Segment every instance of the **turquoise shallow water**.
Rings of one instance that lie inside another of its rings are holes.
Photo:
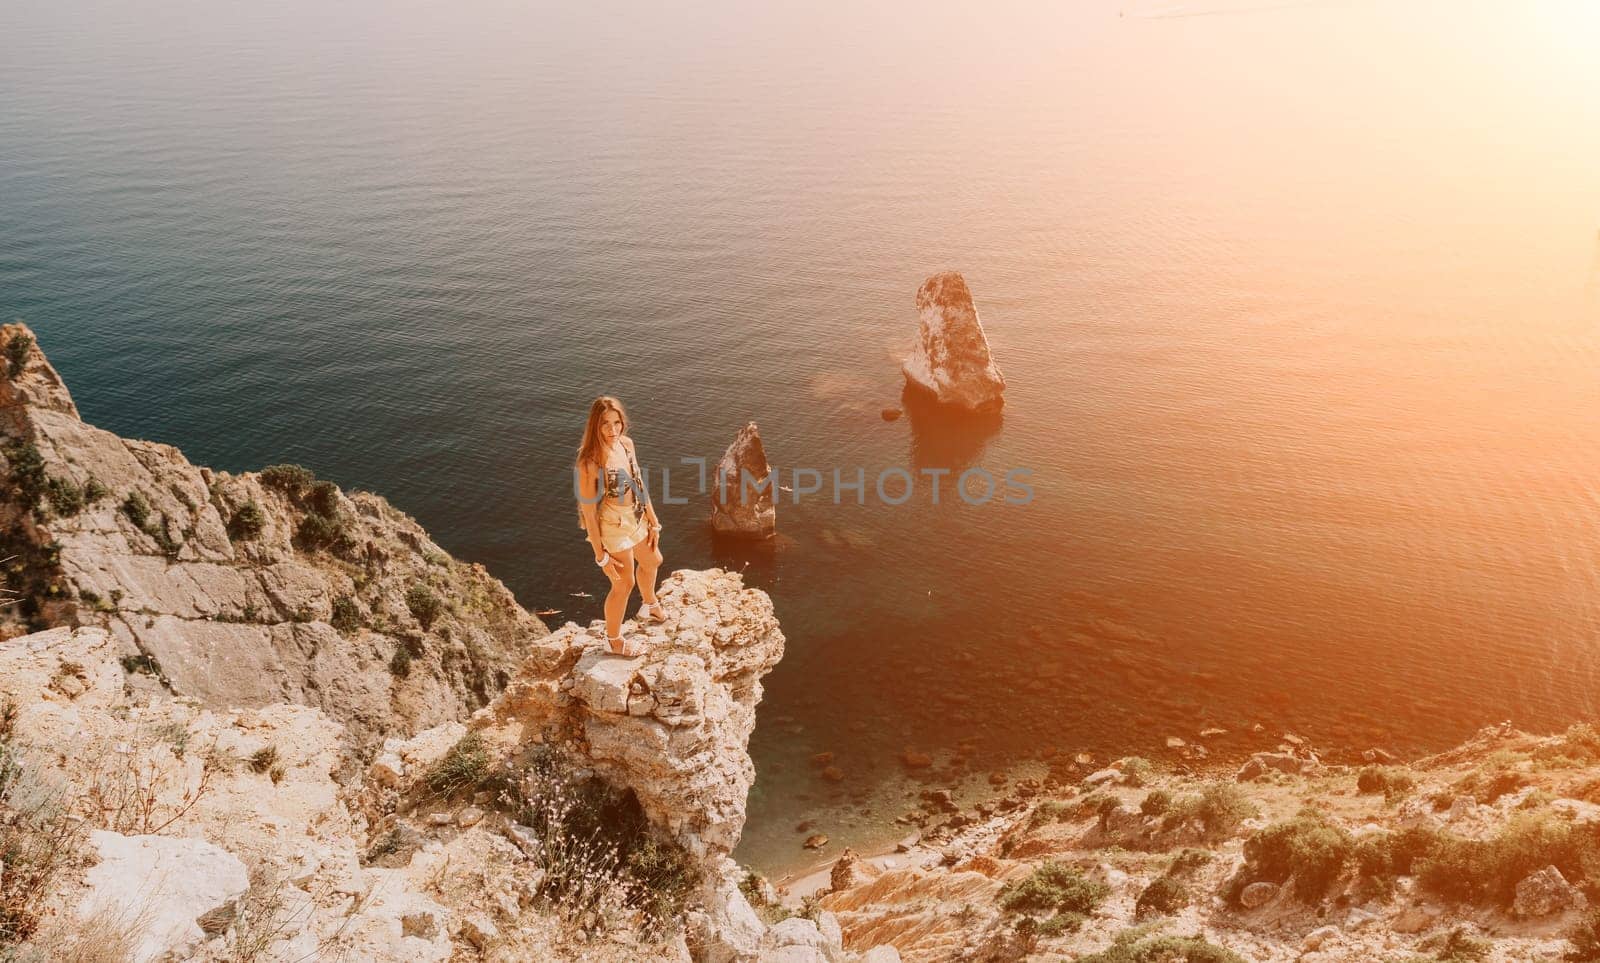
[[[645,463],[717,457],[738,426],[755,419],[777,465],[823,470],[1030,469],[1030,504],[847,503],[820,497],[780,506],[781,544],[757,551],[712,544],[703,499],[663,507],[669,567],[733,566],[773,596],[789,639],[752,744],[759,774],[742,858],[776,869],[797,856],[793,823],[815,813],[840,843],[877,833],[906,745],[940,752],[968,739],[994,765],[1052,748],[1158,752],[1165,735],[1261,722],[1322,739],[1425,749],[1502,718],[1549,728],[1595,713],[1600,451],[1596,281],[1600,196],[1600,75],[1552,4],[1519,12],[1502,5],[1334,4],[1200,17],[1203,5],[1002,4],[979,19],[954,5],[616,5],[582,11],[537,4],[106,2],[21,0],[0,11],[0,316],[27,319],[93,424],[178,445],[193,461],[233,470],[297,461],[344,485],[382,491],[460,557],[484,563],[531,607],[596,618],[598,582],[572,518],[567,469],[588,400],[602,390],[624,398]],[[945,267],[965,271],[1010,387],[1003,423],[965,430],[922,415],[885,424],[878,409],[897,402],[919,281]],[[834,751],[845,782],[819,783],[808,757]]]

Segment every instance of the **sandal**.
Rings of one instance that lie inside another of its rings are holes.
[[[659,599],[654,603],[645,603],[641,605],[636,617],[641,622],[647,621],[655,623],[665,622],[668,616]]]
[[[635,638],[607,637],[606,642],[608,650],[610,654],[628,658],[635,658],[643,654],[644,650],[642,642]],[[616,648],[615,643],[621,643],[621,649]]]

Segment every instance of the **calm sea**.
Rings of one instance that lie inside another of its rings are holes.
[[[92,424],[177,445],[194,461],[236,471],[291,460],[341,484],[383,492],[459,557],[481,562],[554,622],[598,618],[601,584],[573,518],[568,469],[588,400],[603,391],[623,398],[647,466],[718,456],[738,427],[753,419],[779,467],[867,472],[867,505],[822,493],[779,508],[780,545],[757,551],[712,544],[704,498],[662,507],[669,567],[737,567],[774,598],[790,651],[769,682],[752,748],[760,770],[741,858],[777,870],[799,857],[795,823],[810,816],[838,842],[867,842],[903,807],[899,753],[970,747],[980,773],[1047,748],[1164,756],[1163,739],[1212,725],[1420,752],[1507,717],[1535,730],[1594,716],[1600,660],[1600,13],[1587,1],[1361,3],[603,3],[152,0],[7,0],[0,15],[0,317],[28,320]],[[961,429],[925,415],[885,423],[879,409],[899,402],[916,286],[943,268],[965,272],[1010,389],[1002,423]],[[1032,471],[1030,504],[932,502],[924,485],[899,507],[879,502],[870,480],[891,467]],[[820,781],[809,757],[832,751],[843,781]]]

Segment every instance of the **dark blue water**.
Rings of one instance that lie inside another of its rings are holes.
[[[14,0],[0,10],[0,315],[28,320],[92,424],[177,445],[195,462],[233,471],[296,461],[347,487],[381,491],[458,557],[486,564],[530,608],[562,608],[553,621],[596,619],[601,585],[572,514],[568,470],[590,398],[620,395],[647,466],[715,457],[749,419],[781,469],[1031,469],[1029,505],[930,503],[924,488],[902,507],[815,498],[779,507],[780,544],[752,551],[711,542],[704,498],[661,507],[668,567],[732,566],[773,595],[791,645],[763,704],[745,859],[776,868],[796,857],[793,822],[813,813],[844,843],[882,833],[903,747],[942,752],[967,739],[986,768],[1052,748],[1158,752],[1165,735],[1261,723],[1323,739],[1423,749],[1502,718],[1550,728],[1594,712],[1600,453],[1595,232],[1600,226],[1600,75],[1555,14],[1468,3],[1448,21],[1423,5],[1331,5],[1230,16],[1169,17],[1185,5],[1008,4],[981,15],[947,4],[737,5],[349,4]],[[965,271],[1010,387],[1003,423],[964,429],[922,414],[886,424],[878,410],[898,401],[917,284],[946,267]],[[807,757],[832,750],[846,781],[819,783]]]

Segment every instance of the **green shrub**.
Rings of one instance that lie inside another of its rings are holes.
[[[337,549],[346,542],[347,536],[344,523],[341,517],[324,515],[316,512],[308,512],[301,520],[296,531],[296,540],[304,550],[313,551],[320,549]]]
[[[156,543],[163,554],[174,557],[178,554],[181,548],[181,543],[171,537],[167,530],[166,515],[161,515],[159,519],[153,521],[146,527],[145,531]]]
[[[33,510],[37,508],[46,489],[46,478],[43,459],[34,443],[12,441],[5,446],[4,451],[11,479],[16,488],[18,499],[24,507]]]
[[[1433,853],[1438,845],[1439,834],[1433,829],[1419,826],[1404,829],[1397,832],[1376,832],[1362,837],[1355,842],[1354,857],[1359,875],[1375,880],[1384,881],[1400,876],[1413,875],[1416,861]]]
[[[1534,759],[1553,766],[1567,766],[1582,765],[1600,762],[1600,732],[1590,723],[1580,723],[1572,726],[1557,741],[1538,747],[1531,752]]]
[[[108,496],[110,492],[97,478],[90,477],[83,490],[84,499],[86,504],[93,504]]]
[[[1466,775],[1451,787],[1455,794],[1472,796],[1478,803],[1491,804],[1502,796],[1516,791],[1530,784],[1531,780],[1528,775],[1503,764],[1487,766]]]
[[[1415,788],[1416,780],[1409,772],[1398,768],[1372,765],[1365,767],[1358,773],[1357,782],[1358,791],[1364,794],[1382,794],[1389,800],[1397,799],[1409,793]]]
[[[1189,903],[1189,893],[1183,883],[1170,876],[1164,875],[1152,881],[1142,892],[1136,901],[1135,918],[1142,919],[1151,915],[1170,915]]]
[[[239,508],[230,519],[228,525],[228,535],[234,541],[249,541],[259,537],[264,527],[265,517],[260,507],[255,501],[251,500]]]
[[[425,585],[415,584],[408,591],[405,599],[409,611],[425,629],[429,629],[442,610],[442,604],[437,595]]]
[[[1146,816],[1162,816],[1172,808],[1173,800],[1171,793],[1164,790],[1153,790],[1141,801],[1140,810]]]
[[[263,469],[259,474],[259,479],[263,485],[277,489],[291,496],[297,495],[301,490],[315,482],[316,478],[312,471],[298,464],[278,464]]]
[[[148,501],[141,491],[135,489],[126,496],[122,506],[123,512],[136,527],[142,531],[147,529],[150,519],[150,506]]]
[[[1417,861],[1415,872],[1422,884],[1445,898],[1479,905],[1506,906],[1513,901],[1518,882],[1547,865],[1554,865],[1566,879],[1581,887],[1594,878],[1600,867],[1600,853],[1592,831],[1555,818],[1548,812],[1531,813],[1517,812],[1498,834],[1486,839],[1468,839],[1441,833],[1432,852]]]
[[[337,630],[343,633],[356,632],[362,625],[361,609],[349,595],[340,595],[333,600],[331,608],[330,624]]]
[[[6,352],[9,363],[9,376],[14,378],[24,370],[35,343],[34,337],[25,333],[20,333],[11,338],[6,346]]]
[[[1084,877],[1078,869],[1063,863],[1048,861],[1038,866],[1027,878],[1007,883],[998,894],[999,903],[1004,910],[1013,913],[1047,913],[1054,912],[1075,913],[1086,916],[1092,913],[1109,894],[1109,887],[1103,883]]]
[[[755,871],[745,867],[745,876],[740,880],[739,888],[753,908],[759,909],[769,904],[764,885],[766,881],[765,877]]]
[[[70,517],[78,514],[86,504],[83,490],[69,479],[52,477],[47,479],[46,486],[51,504],[57,514],[63,517]]]
[[[1134,930],[1120,934],[1111,947],[1101,952],[1078,957],[1076,963],[1247,963],[1238,954],[1208,942],[1201,937],[1164,936],[1140,938],[1140,931]]]
[[[1038,936],[1048,938],[1078,931],[1086,920],[1084,916],[1074,913],[1058,913],[1043,920],[1037,921],[1035,929]],[[1024,919],[1033,920],[1031,916]]]
[[[1066,803],[1056,800],[1047,800],[1037,805],[1029,817],[1029,829],[1036,828],[1051,822],[1065,821],[1071,818],[1074,807]]]
[[[1245,863],[1235,878],[1232,895],[1236,903],[1238,894],[1250,881],[1265,880],[1281,884],[1293,877],[1295,894],[1305,902],[1318,901],[1337,880],[1353,855],[1354,843],[1348,832],[1328,821],[1324,815],[1313,810],[1304,810],[1294,818],[1268,826],[1252,835],[1244,844]]]
[[[490,761],[487,749],[480,734],[469,731],[428,773],[425,780],[430,790],[441,796],[448,796],[461,789],[479,785],[488,774]]]
[[[1183,797],[1173,802],[1163,818],[1163,828],[1171,829],[1189,825],[1197,826],[1202,837],[1208,842],[1219,842],[1233,836],[1245,820],[1256,816],[1258,811],[1238,786],[1230,782],[1216,781],[1207,785],[1200,794]]]
[[[396,647],[389,663],[389,669],[394,676],[402,679],[408,677],[413,657],[405,644]]]
[[[330,517],[336,515],[339,505],[339,487],[331,481],[317,481],[312,485],[306,498],[307,504],[316,512]]]
[[[1137,788],[1143,786],[1154,769],[1148,759],[1137,756],[1131,756],[1119,761],[1116,766],[1124,775],[1129,786]]]

